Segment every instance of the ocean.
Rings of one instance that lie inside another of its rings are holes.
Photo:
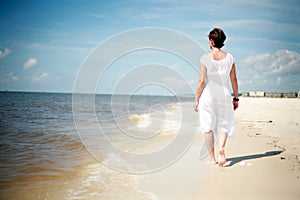
[[[172,142],[178,133],[178,130],[182,124],[182,116],[181,103],[193,101],[191,97],[156,96],[94,95],[93,111],[86,109],[80,119],[85,126],[84,133],[78,131],[79,126],[74,119],[72,103],[72,94],[54,93],[6,92],[0,92],[0,195],[0,199],[155,199],[155,195],[138,189],[139,175],[135,175],[134,171],[142,168],[130,168],[128,172],[124,171],[128,167],[124,158],[119,158],[117,153],[104,150],[108,142],[114,146],[120,151],[140,155],[144,155],[159,151]],[[100,127],[102,134],[93,129],[96,125]],[[94,114],[89,112],[95,112],[96,120],[90,117]],[[83,99],[89,96],[82,94]],[[109,163],[118,163],[115,165]]]

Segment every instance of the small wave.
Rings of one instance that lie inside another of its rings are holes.
[[[177,103],[175,104],[171,104],[168,108],[168,109],[173,110],[178,110],[182,109],[182,107],[181,103]]]
[[[141,128],[144,128],[150,126],[152,122],[152,118],[151,118],[150,114],[133,114],[129,116],[129,118],[133,123],[134,121],[135,125]]]
[[[104,157],[107,157],[103,161],[102,163],[106,166],[111,167],[117,169],[121,169],[125,171],[129,170],[130,166],[130,162],[129,164],[125,159],[121,157],[121,155],[114,153],[109,153]]]
[[[70,186],[67,191],[67,195],[69,199],[153,199],[154,194],[143,191],[138,188],[138,183],[141,176],[135,176],[124,173],[121,173],[108,168],[99,163],[92,163],[81,168],[81,172],[77,179]],[[107,159],[115,159],[117,155],[112,154],[107,157]]]

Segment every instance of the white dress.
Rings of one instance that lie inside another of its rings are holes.
[[[232,101],[231,91],[229,87],[229,76],[232,66],[234,62],[233,57],[229,52],[223,60],[213,60],[207,55],[202,56],[200,62],[206,67],[207,71],[205,86],[200,98],[198,107],[199,111],[200,119],[200,128],[202,133],[206,133],[212,130],[215,135],[221,132],[226,132],[229,137],[233,136],[235,128],[235,123],[233,106]]]

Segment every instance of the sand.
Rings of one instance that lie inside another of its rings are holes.
[[[241,98],[240,102],[240,106],[236,112],[236,135],[228,140],[225,149],[227,161],[223,168],[215,165],[210,165],[206,163],[207,159],[199,159],[199,153],[203,144],[203,138],[200,133],[191,147],[180,160],[169,167],[160,171],[141,176],[139,180],[138,189],[147,193],[152,194],[153,199],[176,199],[270,199],[274,200],[279,199],[300,199],[300,163],[299,159],[300,153],[300,99],[252,98]],[[191,121],[195,121],[193,125],[197,125],[198,115],[191,110]],[[183,105],[192,107],[192,104],[187,103]]]

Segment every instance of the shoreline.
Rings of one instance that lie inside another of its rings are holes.
[[[119,94],[103,93],[75,93],[72,91],[49,91],[41,90],[37,91],[31,90],[22,90],[0,90],[0,93],[28,93],[49,94],[66,94],[71,95],[75,94],[90,95],[97,95],[114,96],[112,95],[121,96],[145,96],[170,97],[175,97],[190,98],[192,102],[194,98],[195,94],[178,94],[174,95],[166,94],[133,94],[135,95],[129,94],[125,94],[117,93]],[[300,98],[300,91],[296,91],[292,92],[291,91],[287,92],[258,92],[264,94],[256,94],[256,92],[253,92],[255,93],[251,95],[252,91],[249,92],[245,92],[239,93],[239,97],[248,98],[248,97],[253,98]]]

